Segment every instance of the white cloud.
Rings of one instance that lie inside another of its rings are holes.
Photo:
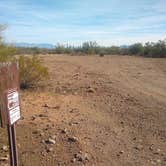
[[[164,28],[166,21],[166,16],[165,12],[166,6],[165,0],[160,0],[155,3],[148,3],[151,1],[146,1],[142,0],[136,1],[128,0],[122,4],[122,1],[118,0],[102,0],[104,1],[97,0],[73,1],[66,1],[69,6],[63,10],[52,7],[49,8],[41,5],[37,6],[31,4],[30,1],[20,0],[9,1],[2,0],[3,3],[0,3],[0,10],[6,14],[14,17],[14,19],[6,16],[6,19],[10,26],[6,34],[7,39],[18,41],[33,42],[47,42],[51,43],[62,42],[70,41],[75,43],[87,40],[96,40],[101,43],[107,44],[118,44],[133,43],[138,41],[143,42],[150,40],[155,41],[163,38],[166,34],[166,27]],[[142,14],[141,11],[146,11]],[[0,20],[3,20],[1,15]]]

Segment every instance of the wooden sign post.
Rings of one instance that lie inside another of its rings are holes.
[[[20,107],[19,88],[19,67],[17,63],[0,63],[0,118],[1,124],[0,122],[0,127],[4,127],[7,126],[8,132],[8,136],[10,151],[10,162],[11,166],[18,166],[18,159],[17,152],[16,137],[15,124],[20,118],[21,117],[20,112]]]

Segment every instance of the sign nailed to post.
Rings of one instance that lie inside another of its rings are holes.
[[[18,94],[19,86],[19,75],[18,64],[16,63],[12,63],[8,62],[10,63],[0,63],[0,119],[1,123],[0,126],[4,127],[9,124],[9,110],[13,109],[11,107],[15,108],[14,107],[19,105],[19,98]],[[13,97],[13,93],[14,91],[14,95]]]
[[[10,165],[13,166],[18,166],[17,146],[16,141],[15,122],[17,122],[20,118],[20,111],[19,92],[19,75],[18,64],[16,63],[12,63],[8,62],[10,63],[0,63],[0,127],[4,127],[7,126],[8,132],[8,136],[10,151]]]
[[[7,97],[6,95],[7,99],[7,104],[8,112],[9,124],[11,125],[13,124],[20,119],[20,109],[19,98],[19,94],[17,90],[15,89],[13,90],[11,90],[7,92]]]

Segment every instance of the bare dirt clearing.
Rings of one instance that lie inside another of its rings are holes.
[[[42,166],[69,165],[110,166],[122,165],[126,166],[155,165],[166,165],[166,59],[156,59],[136,57],[120,56],[109,56],[105,57],[89,56],[60,56],[56,55],[48,56],[41,56],[50,71],[51,77],[47,83],[47,87],[42,90],[35,91],[26,91],[22,92],[22,114],[24,118],[17,124],[17,133],[20,162],[22,166]],[[4,135],[4,129],[0,131],[0,157],[3,157],[8,153],[2,149],[6,143]],[[4,161],[0,161],[0,164],[4,165]]]

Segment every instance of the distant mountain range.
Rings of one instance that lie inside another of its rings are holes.
[[[27,47],[31,48],[32,47],[44,48],[51,49],[56,47],[52,44],[44,43],[34,44],[36,43],[13,43],[14,46],[19,47]]]

